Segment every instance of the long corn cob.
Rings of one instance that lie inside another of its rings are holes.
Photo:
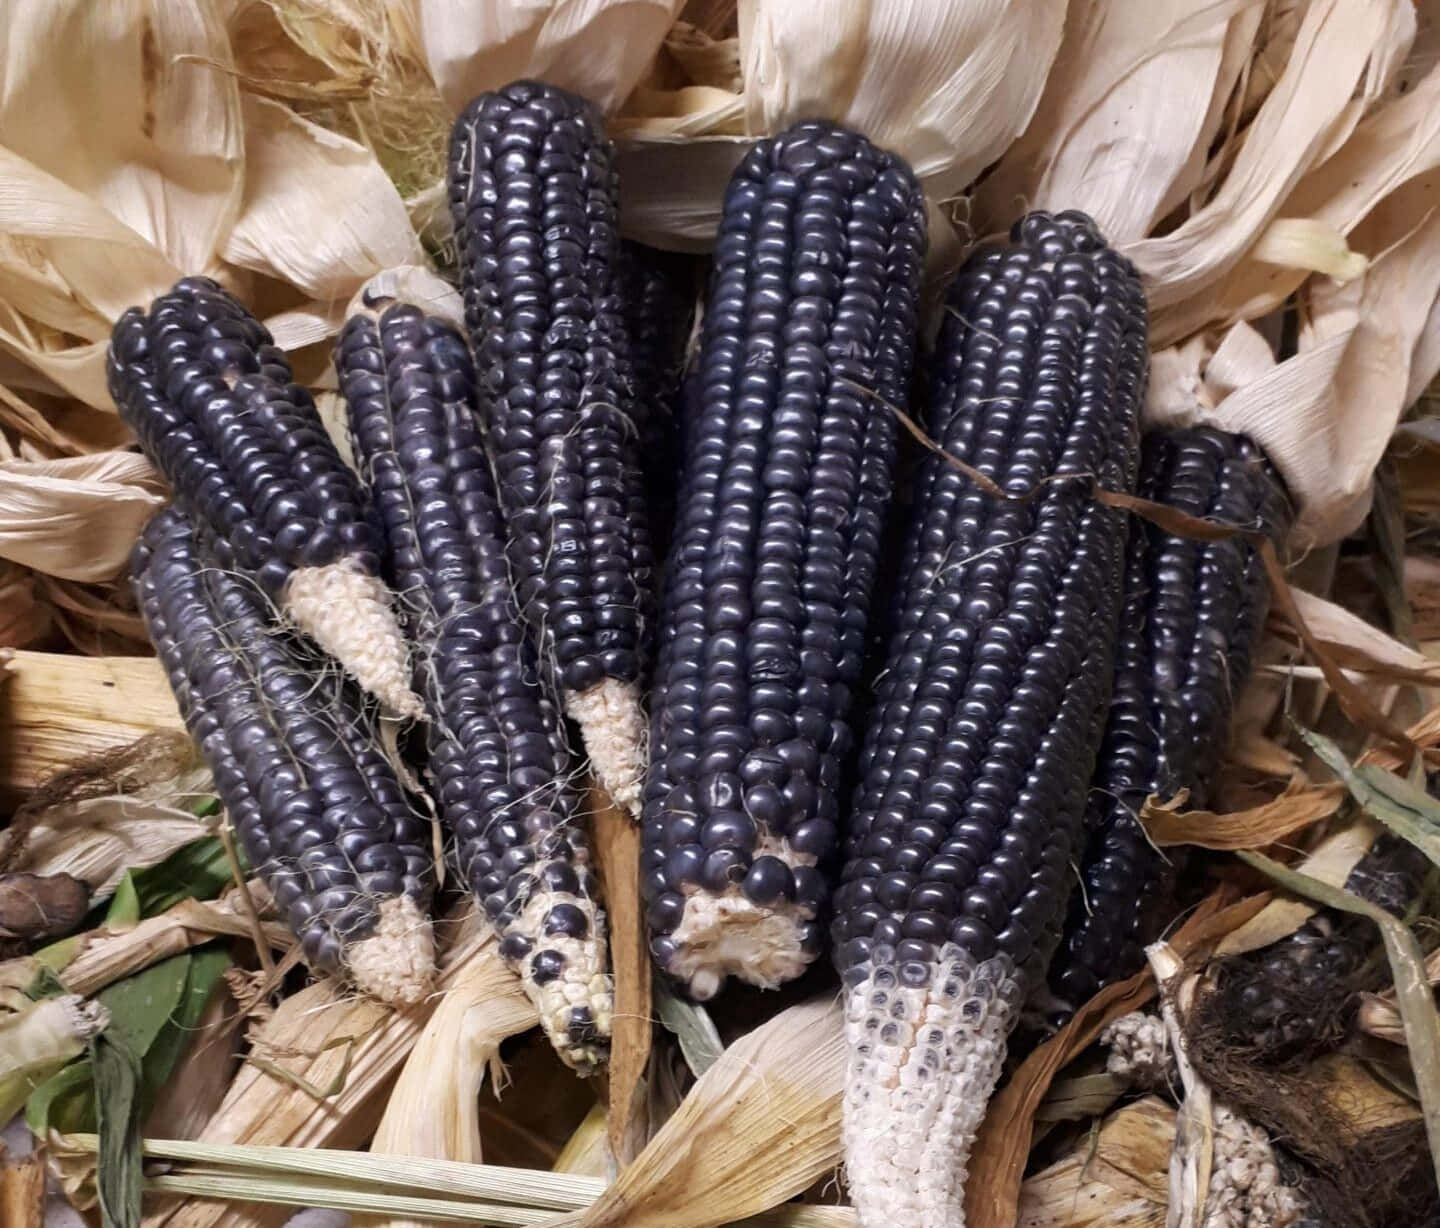
[[[836,849],[841,766],[852,744],[851,718],[898,428],[889,406],[906,403],[926,224],[919,189],[908,167],[856,134],[813,121],[756,144],[731,179],[719,233],[680,481],[681,503],[667,569],[652,715],[652,757],[645,795],[642,872],[654,953],[659,966],[703,1000],[716,992],[728,974],[769,987],[797,975],[823,947],[828,865]]]
[[[434,880],[425,823],[411,808],[386,757],[377,749],[365,710],[354,688],[272,621],[267,599],[253,584],[218,566],[186,516],[172,506],[153,517],[137,547],[133,564],[138,604],[189,729],[213,772],[216,788],[252,865],[262,875],[312,967],[326,971],[346,970],[359,988],[387,1002],[414,1003],[427,991],[434,973],[433,946],[427,910]]]
[[[419,688],[427,703],[429,760],[460,872],[501,935],[500,951],[513,963],[559,1053],[576,1068],[589,1071],[605,1056],[613,1003],[606,953],[604,915],[597,902],[585,834],[576,821],[577,801],[559,715],[539,683],[536,659],[514,606],[505,551],[504,528],[474,413],[473,367],[464,341],[452,328],[409,304],[396,304],[349,320],[337,343],[336,360],[360,467],[385,528],[388,563],[418,650]]]
[[[1277,1064],[1299,1058],[1316,1056],[1342,1041],[1358,990],[1378,987],[1365,977],[1367,955],[1379,946],[1375,928],[1370,920],[1323,908],[1291,935],[1255,952],[1222,961],[1215,974],[1215,994],[1202,1002],[1204,1013],[1216,1019],[1228,1045],[1256,1064]],[[1382,831],[1348,876],[1345,889],[1401,918],[1420,897],[1429,863],[1423,852],[1403,839]]]
[[[1031,214],[1015,225],[1008,244],[978,250],[951,286],[933,372],[929,431],[944,448],[1010,495],[1000,499],[936,454],[924,458],[915,481],[916,505],[902,554],[898,611],[869,714],[833,927],[852,1049],[843,1107],[848,1182],[862,1225],[963,1225],[963,1186],[970,1145],[1003,1061],[1007,1036],[1027,991],[1040,982],[1059,933],[1071,860],[1080,844],[1086,789],[1103,730],[1121,599],[1126,519],[1094,498],[1094,484],[1125,490],[1134,482],[1137,415],[1146,373],[1146,311],[1138,277],[1082,214]]]
[[[1174,863],[1150,844],[1136,817],[1149,794],[1168,800],[1187,790],[1189,806],[1205,807],[1228,737],[1233,701],[1245,684],[1268,607],[1270,587],[1257,549],[1243,537],[1209,542],[1176,535],[1136,517],[1131,525],[1112,703],[1086,814],[1087,843],[1081,865],[1081,887],[1072,897],[1064,934],[1048,976],[1056,1024],[1107,984],[1142,967],[1145,947],[1175,915]],[[1243,437],[1207,428],[1150,432],[1143,439],[1138,494],[1192,516],[1279,539],[1288,523],[1284,495],[1277,476],[1254,445]]]
[[[450,201],[460,255],[466,318],[476,356],[480,406],[510,534],[511,554],[522,612],[540,637],[542,662],[554,672],[568,712],[579,724],[595,772],[616,803],[636,812],[645,762],[645,728],[639,686],[653,601],[653,563],[639,460],[640,438],[629,343],[618,287],[619,238],[614,160],[596,112],[582,100],[545,84],[520,82],[473,100],[454,127],[449,170]]]
[[[328,439],[309,393],[294,383],[290,367],[264,327],[212,280],[190,276],[153,302],[148,312],[132,307],[115,324],[108,356],[109,391],[149,457],[169,481],[188,514],[212,530],[219,565],[252,575],[290,618],[397,715],[418,716],[422,705],[407,685],[407,650],[391,609],[389,592],[378,578],[379,534],[354,476]]]

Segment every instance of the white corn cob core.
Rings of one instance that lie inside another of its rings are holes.
[[[1008,1037],[1024,995],[1011,961],[1004,955],[979,963],[955,945],[947,944],[935,963],[896,963],[886,947],[846,981],[846,1030],[851,1052],[842,1108],[847,1179],[861,1228],[965,1228],[964,1189],[969,1153],[1002,1068]]]
[[[377,697],[392,714],[412,719],[424,719],[424,704],[409,686],[409,652],[391,605],[391,593],[381,580],[364,572],[353,559],[345,558],[323,567],[299,568],[291,574],[284,593],[283,609],[296,626],[339,662],[367,692]]]
[[[607,970],[606,916],[593,899],[562,892],[538,891],[532,894],[511,932],[523,934],[532,940],[534,950],[552,950],[564,956],[565,966],[560,975],[542,985],[534,980],[528,954],[520,964],[522,986],[536,1007],[542,1026],[554,1047],[566,1064],[583,1073],[591,1073],[605,1061],[613,1025],[613,982]],[[552,908],[561,903],[571,904],[585,915],[588,924],[586,938],[543,933],[544,920]],[[570,1009],[581,1006],[588,1008],[599,1040],[592,1044],[577,1043],[569,1033]]]
[[[587,753],[596,776],[614,803],[634,817],[638,817],[647,758],[648,729],[637,684],[607,678],[582,692],[567,692],[564,698],[566,711],[579,725]]]
[[[434,944],[432,923],[407,895],[387,899],[380,905],[378,922],[371,935],[345,948],[343,958],[355,986],[372,997],[391,1005],[406,1006],[417,1004],[431,991],[435,977]]]

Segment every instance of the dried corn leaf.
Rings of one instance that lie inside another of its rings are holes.
[[[1149,839],[1158,846],[1193,845],[1214,850],[1228,850],[1263,847],[1281,840],[1337,813],[1344,799],[1344,789],[1334,783],[1319,787],[1293,786],[1278,798],[1246,810],[1228,813],[1217,813],[1205,810],[1180,810],[1147,798],[1139,816]]]
[[[46,637],[52,626],[52,614],[39,599],[36,577],[30,570],[5,560],[0,560],[0,648],[25,648],[35,644]]]
[[[1277,215],[1289,194],[1314,162],[1353,129],[1366,105],[1378,95],[1384,83],[1372,69],[1392,58],[1394,10],[1410,6],[1407,0],[1317,0],[1307,7],[1286,67],[1246,132],[1235,160],[1208,203],[1169,234],[1140,240],[1126,249],[1147,278],[1152,312],[1152,343],[1161,347],[1199,330],[1205,319],[1195,320],[1193,303],[1205,301],[1204,291],[1234,267]]]
[[[681,6],[681,0],[498,0],[494,3],[458,5],[442,0],[410,0],[426,63],[445,100],[457,112],[476,95],[522,77],[540,78],[588,97],[608,111],[615,109],[642,77]]]
[[[247,95],[244,100],[247,170],[243,206],[223,249],[225,259],[242,267],[282,278],[317,300],[348,299],[366,279],[391,266],[417,263],[424,258],[400,195],[371,152],[358,143],[304,119],[282,103]]]
[[[762,1212],[799,1193],[841,1162],[840,1107],[846,1055],[840,1008],[832,994],[788,1009],[735,1042],[695,1085],[680,1106],[636,1160],[578,1219],[583,1228],[661,1228],[682,1222],[689,1228],[708,1228]]]
[[[88,658],[63,654],[16,651],[11,655],[9,681],[0,699],[6,718],[0,722],[0,794],[20,795],[90,755],[117,750],[154,731],[184,731],[184,725],[160,665],[152,658]]]
[[[1060,1068],[1095,1040],[1108,1023],[1146,1003],[1156,989],[1147,969],[1126,980],[1110,985],[1085,1004],[1055,1036],[1031,1053],[991,1101],[971,1156],[966,1187],[966,1222],[970,1228],[1007,1228],[1016,1223],[1022,1176],[1033,1136],[1034,1115]],[[1219,891],[1204,899],[1171,939],[1171,946],[1184,953],[1204,948],[1252,916],[1263,900],[1252,897],[1224,907]]]
[[[51,461],[0,461],[0,557],[70,580],[93,582],[112,578],[124,567],[142,525],[162,503],[157,475],[143,456],[128,452],[106,452]]]
[[[1070,1153],[1026,1180],[1021,1189],[1017,1228],[1165,1228],[1168,1197],[1167,1169],[1175,1133],[1175,1108],[1156,1096],[1147,1096],[1107,1116],[1093,1135],[1086,1134]]]
[[[373,1134],[384,1108],[385,1097],[430,1016],[461,975],[480,977],[476,963],[495,966],[498,980],[487,1017],[498,1030],[473,1042],[488,1045],[504,1040],[503,1026],[521,1030],[536,1021],[516,977],[503,969],[492,932],[473,917],[457,927],[444,923],[445,938],[436,993],[404,1012],[347,993],[332,980],[320,981],[283,1000],[269,1019],[252,1034],[252,1054],[232,1084],[224,1103],[199,1137],[201,1142],[316,1147],[359,1147]],[[256,1228],[277,1222],[273,1215],[254,1205],[188,1200],[159,1218],[153,1228]],[[316,1089],[332,1092],[318,1103],[313,1093]]]
[[[1440,664],[1395,639],[1375,626],[1335,603],[1292,586],[1291,593],[1295,605],[1307,628],[1340,666],[1395,681],[1407,681],[1429,686],[1440,685]]]
[[[1112,243],[1144,238],[1180,195],[1181,176],[1203,157],[1260,18],[1260,6],[1243,0],[1223,0],[1197,5],[1188,0],[1109,0],[1067,8],[1064,39],[1031,124],[977,189],[974,216],[980,232],[1004,230],[1024,209],[1081,209],[1091,214]]]
[[[500,1076],[499,1045],[503,1038],[529,1028],[537,1022],[534,1007],[523,993],[517,993],[515,977],[500,961],[476,956],[459,966],[405,1062],[370,1146],[372,1151],[395,1155],[417,1156],[479,1164],[482,1160],[478,1099],[487,1071],[495,1082]],[[362,1222],[398,1228],[420,1228],[414,1220],[375,1220],[367,1218]]]

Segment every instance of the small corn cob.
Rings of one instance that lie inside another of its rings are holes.
[[[1277,1064],[1300,1058],[1314,1058],[1343,1040],[1357,991],[1379,987],[1364,977],[1367,955],[1380,945],[1374,925],[1367,919],[1323,908],[1291,935],[1255,952],[1223,961],[1216,972],[1214,998],[1203,1002],[1205,1013],[1218,1019],[1227,1043],[1257,1064]],[[1430,863],[1422,851],[1401,838],[1382,831],[1368,852],[1356,863],[1345,883],[1345,889],[1401,918],[1420,897]]]
[[[172,506],[151,518],[132,562],[138,603],[191,735],[213,772],[216,788],[251,863],[265,880],[312,968],[347,972],[359,988],[384,1001],[406,1005],[422,998],[434,978],[433,943],[427,911],[434,880],[426,824],[411,808],[388,760],[377,747],[357,690],[272,621],[268,601],[255,585],[220,567],[185,514]]]
[[[1167,800],[1186,790],[1190,807],[1206,807],[1228,736],[1233,700],[1246,683],[1268,607],[1269,583],[1257,549],[1244,538],[1208,542],[1175,535],[1137,517],[1132,520],[1112,703],[1086,814],[1087,845],[1081,863],[1081,888],[1072,897],[1064,935],[1049,972],[1052,1020],[1057,1025],[1109,982],[1132,975],[1144,965],[1144,949],[1175,915],[1174,863],[1150,843],[1136,817],[1149,794]],[[1207,428],[1151,432],[1143,439],[1138,494],[1194,517],[1279,538],[1287,525],[1285,497],[1276,474],[1249,439]]]
[[[338,340],[336,358],[358,463],[367,480],[387,538],[387,561],[418,651],[419,687],[427,702],[429,763],[462,878],[476,895],[501,937],[500,950],[516,969],[557,1049],[572,1066],[590,1071],[604,1058],[613,1006],[606,951],[604,914],[599,906],[559,716],[539,683],[536,658],[514,608],[500,511],[474,413],[473,367],[465,342],[451,327],[406,303],[351,318]]]
[[[422,705],[407,685],[407,651],[391,608],[389,592],[378,578],[379,534],[356,481],[325,432],[309,393],[294,383],[288,363],[263,326],[212,280],[189,276],[156,300],[148,312],[132,307],[115,325],[108,356],[109,388],[121,414],[190,515],[210,528],[219,565],[253,575],[293,622],[335,658],[396,715],[418,717]]]
[[[838,846],[840,771],[854,739],[850,725],[898,428],[889,406],[905,405],[911,368],[926,225],[921,194],[908,167],[855,133],[814,121],[757,144],[731,179],[717,242],[680,480],[681,502],[668,564],[652,712],[652,757],[645,795],[642,874],[654,955],[660,967],[704,1000],[731,974],[768,988],[799,974],[823,947],[829,864]]]
[[[1063,919],[1071,860],[1080,846],[1087,787],[1103,729],[1121,601],[1126,518],[1095,499],[1093,488],[1131,489],[1147,360],[1145,303],[1136,273],[1083,215],[1031,213],[1015,225],[1008,244],[983,248],[970,258],[950,289],[932,374],[929,433],[941,446],[1012,496],[1001,500],[936,454],[924,457],[914,481],[915,503],[901,558],[899,601],[868,719],[833,928],[852,1052],[843,1103],[848,1184],[862,1225],[963,1225],[963,1187],[970,1146],[1003,1062],[1007,1036],[1028,990],[1041,983]]]
[[[675,514],[676,498],[676,474],[681,464],[679,405],[685,347],[690,335],[695,306],[695,260],[681,255],[660,251],[629,241],[624,241],[620,266],[620,293],[631,340],[636,393],[643,408],[641,432],[641,459],[648,499],[648,513],[656,558],[663,557]]]
[[[473,100],[454,127],[449,170],[450,201],[459,249],[466,317],[476,357],[480,407],[510,535],[510,551],[522,613],[541,639],[541,660],[553,671],[569,715],[578,722],[595,772],[617,805],[636,813],[645,761],[645,726],[639,688],[652,602],[653,566],[640,461],[640,407],[636,405],[629,341],[620,296],[616,174],[598,115],[585,101],[550,86],[521,81]]]

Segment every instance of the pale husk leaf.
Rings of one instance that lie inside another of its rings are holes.
[[[787,1009],[732,1044],[698,1082],[645,1149],[578,1221],[585,1228],[655,1228],[684,1222],[689,1228],[709,1228],[772,1208],[804,1190],[841,1160],[840,1106],[846,1057],[840,1007],[833,994]]]
[[[459,967],[410,1052],[370,1145],[372,1151],[398,1155],[417,1156],[479,1164],[483,1158],[477,1099],[488,1071],[494,1081],[500,1076],[499,1045],[502,1038],[532,1027],[538,1022],[533,1003],[522,993],[515,993],[515,975],[498,960],[475,956]],[[420,1228],[414,1220],[376,1220],[366,1216],[362,1223],[400,1228]]]
[[[1307,8],[1292,52],[1282,75],[1261,106],[1232,165],[1210,200],[1171,233],[1134,242],[1125,249],[1147,277],[1152,311],[1152,341],[1158,345],[1170,344],[1194,330],[1194,321],[1172,314],[1173,308],[1200,295],[1234,266],[1278,213],[1286,197],[1317,158],[1347,136],[1384,83],[1368,70],[1392,51],[1394,10],[1409,6],[1409,0],[1317,0]]]
[[[223,247],[225,259],[237,265],[281,278],[320,300],[347,299],[367,278],[392,265],[414,263],[424,258],[403,202],[372,153],[354,141],[305,120],[284,104],[248,94],[243,102],[247,156],[247,174],[243,207]]]
[[[1197,6],[1189,0],[1110,0],[1104,3],[1068,6],[1063,42],[1030,125],[977,190],[974,220],[980,232],[1003,230],[1024,209],[1081,209],[1091,214],[1112,243],[1143,238],[1183,192],[1182,176],[1193,168],[1213,139],[1223,105],[1258,25],[1261,7],[1242,0],[1221,0]]]
[[[617,107],[641,78],[681,6],[681,0],[532,0],[460,5],[444,0],[410,0],[400,7],[411,9],[427,65],[444,98],[457,113],[476,95],[524,77],[539,78],[588,97],[608,111]]]
[[[158,477],[144,456],[127,452],[104,452],[49,461],[0,460],[0,557],[70,580],[94,582],[112,579],[124,566],[142,526],[162,503]]]

